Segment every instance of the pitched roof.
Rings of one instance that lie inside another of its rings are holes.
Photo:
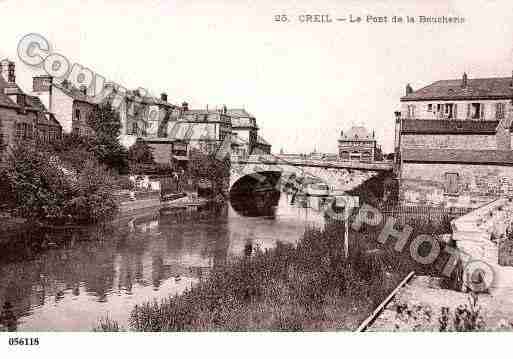
[[[264,138],[259,135],[257,137],[257,143],[261,144],[268,145],[270,146],[271,144],[264,139]]]
[[[9,87],[12,84],[7,83],[4,78],[0,74],[0,106],[13,107],[20,107],[5,94],[4,89]]]
[[[0,75],[0,106],[4,106],[14,108],[20,108],[20,105],[11,99],[6,93],[11,94],[23,94],[25,95],[26,103],[25,109],[30,110],[41,112],[48,112],[47,110],[39,98],[35,96],[31,96],[24,93],[18,85],[14,83],[10,83],[6,82],[4,78]]]
[[[229,123],[230,117],[219,112],[214,110],[206,110],[202,109],[198,110],[192,109],[183,112],[180,121],[191,122],[225,122]]]
[[[232,128],[257,128],[255,117],[244,109],[227,109],[227,113],[231,118],[232,124]]]
[[[373,139],[373,135],[363,126],[352,126],[348,131],[344,132],[341,133],[340,141],[341,140],[346,140],[367,139]]]
[[[495,134],[499,121],[482,121],[460,120],[428,120],[406,119],[402,119],[401,133],[412,134]]]
[[[513,151],[507,150],[473,150],[451,149],[418,149],[406,148],[401,150],[401,157],[403,162],[440,163],[452,163],[475,164],[513,165]]]
[[[253,115],[248,112],[243,108],[239,109],[229,109],[227,110],[227,114],[232,117],[242,117],[255,118]]]
[[[53,86],[57,87],[59,89],[67,95],[75,100],[87,103],[94,104],[98,104],[99,100],[97,98],[90,96],[84,94],[81,90],[76,88],[72,85],[66,86],[61,83],[53,83]]]
[[[495,78],[467,79],[467,86],[463,87],[463,79],[451,80],[440,80],[407,95],[401,98],[402,101],[437,100],[461,100],[484,99],[511,99],[513,96],[513,81],[512,77],[499,77]]]

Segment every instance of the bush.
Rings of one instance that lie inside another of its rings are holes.
[[[118,207],[111,192],[113,178],[108,170],[102,166],[94,158],[82,157],[81,164],[75,164],[73,154],[68,153],[67,161],[64,161],[54,153],[41,151],[28,145],[19,145],[14,148],[9,157],[7,169],[7,176],[12,187],[16,191],[15,211],[18,215],[24,218],[54,223],[93,223],[105,220],[113,216]],[[74,154],[80,154],[80,150],[75,150]]]

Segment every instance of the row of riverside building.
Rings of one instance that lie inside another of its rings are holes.
[[[231,153],[240,156],[247,156],[251,154],[266,154],[271,152],[271,145],[258,134],[259,129],[255,117],[243,109],[229,109],[224,106],[219,109],[189,109],[187,102],[177,105],[168,102],[167,94],[163,93],[159,98],[142,94],[138,90],[124,91],[119,85],[109,82],[103,84],[102,94],[94,94],[95,86],[77,88],[67,80],[58,81],[50,76],[33,76],[32,90],[29,95],[21,89],[16,82],[16,70],[14,61],[2,60],[0,66],[0,159],[5,157],[6,149],[18,140],[46,143],[59,138],[64,134],[75,133],[85,136],[95,136],[94,132],[88,125],[88,120],[95,115],[95,111],[103,101],[111,101],[118,94],[119,104],[115,107],[119,113],[122,126],[120,141],[127,149],[137,141],[144,141],[153,149],[155,160],[159,163],[168,163],[174,161],[187,161],[190,151],[194,148],[205,151],[210,151],[221,144],[226,136],[231,136]]]
[[[395,155],[399,181],[401,201],[405,204],[475,208],[502,196],[509,196],[513,194],[513,153],[512,149],[513,89],[513,77],[483,78],[470,79],[466,73],[459,79],[438,81],[416,91],[408,84],[405,95],[401,99],[401,111],[396,112],[395,131]]]

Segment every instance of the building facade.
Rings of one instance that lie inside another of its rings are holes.
[[[95,114],[99,101],[90,93],[93,90],[85,87],[77,88],[67,80],[61,82],[57,82],[50,76],[37,76],[33,78],[33,87],[32,94],[40,99],[41,103],[54,115],[56,119],[61,125],[64,133],[76,133],[85,136],[95,136],[94,130],[89,127],[88,122]]]
[[[259,147],[258,131],[259,129],[255,117],[243,108],[239,109],[228,109],[227,112],[231,119],[232,127],[232,132],[239,143],[238,148],[239,153],[244,156],[249,156],[258,148],[257,152],[261,152],[269,149],[270,154],[270,149],[263,143]]]
[[[16,84],[15,63],[8,60],[2,60],[0,63],[0,162],[5,159],[5,156],[9,147],[21,141],[41,144],[45,144],[61,137],[62,133],[62,128],[53,115],[49,112],[38,98],[27,94]]]
[[[401,98],[401,111],[396,113],[396,162],[399,168],[400,186],[400,196],[403,203],[455,207],[477,207],[501,196],[513,194],[513,154],[511,142],[513,107],[513,77],[476,79],[469,79],[465,73],[460,80],[442,80],[415,91],[408,84],[405,96]]]
[[[338,153],[339,159],[345,161],[349,160],[364,161],[373,161],[380,160],[380,155],[381,151],[377,144],[374,131],[372,133],[363,126],[353,126],[347,132],[341,131],[340,137],[338,141]]]

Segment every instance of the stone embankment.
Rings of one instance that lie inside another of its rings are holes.
[[[477,279],[471,277],[479,271],[483,278],[487,291],[493,294],[513,291],[513,267],[499,265],[499,242],[506,240],[507,230],[511,229],[513,221],[513,201],[506,198],[501,198],[452,221],[452,237],[461,253],[462,260],[467,263],[463,276],[463,290],[473,288],[471,281]],[[470,264],[475,261],[475,265]]]

